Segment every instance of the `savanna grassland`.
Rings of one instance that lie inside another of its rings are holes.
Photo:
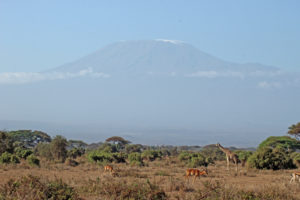
[[[153,200],[175,199],[182,200],[214,199],[231,200],[295,200],[300,199],[300,181],[290,183],[292,173],[300,170],[300,141],[288,136],[273,136],[266,139],[255,149],[238,149],[233,147],[225,148],[218,144],[213,144],[205,146],[149,146],[138,144],[134,144],[118,136],[109,137],[106,141],[88,145],[82,141],[68,140],[62,136],[56,136],[52,138],[43,132],[26,130],[8,132],[0,131],[0,200],[38,200],[42,199],[59,200],[77,200],[81,199],[92,200],[120,200],[124,199]],[[197,168],[208,173],[198,178],[186,177],[186,170],[190,168]],[[231,154],[235,156],[239,162],[239,168],[236,172],[234,164],[227,171],[226,155]],[[114,167],[112,172],[103,170],[106,165]]]
[[[41,161],[40,167],[31,166],[24,162],[17,165],[1,165],[0,169],[1,191],[8,193],[6,199],[15,199],[14,196],[18,199],[34,199],[35,188],[29,186],[22,190],[14,188],[12,183],[20,184],[22,178],[36,178],[42,182],[63,182],[73,189],[74,194],[73,199],[89,199],[93,200],[100,199],[202,199],[278,199],[300,199],[300,183],[296,183],[290,184],[290,175],[293,170],[261,170],[249,169],[246,167],[240,168],[239,173],[235,173],[233,169],[226,171],[226,162],[217,162],[213,165],[208,165],[208,176],[204,176],[196,179],[194,184],[192,178],[186,180],[184,176],[187,167],[175,157],[170,157],[145,163],[144,167],[133,166],[124,163],[120,164],[112,164],[115,170],[114,174],[104,171],[102,166],[95,164],[89,163],[86,158],[82,157],[76,159],[80,165],[73,167],[65,163],[61,164],[51,163],[47,161]],[[19,194],[13,194],[16,190]]]

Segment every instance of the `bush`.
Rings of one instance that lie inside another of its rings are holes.
[[[53,157],[51,151],[51,147],[49,143],[38,143],[34,150],[34,154],[37,156],[44,158],[48,160],[53,160]]]
[[[271,148],[275,148],[277,147],[282,148],[286,150],[293,151],[297,149],[300,149],[300,142],[295,139],[288,136],[273,136],[269,137],[265,140],[259,145],[258,149],[261,149],[267,147]]]
[[[0,157],[0,163],[3,164],[7,164],[14,163],[12,164],[20,163],[20,162],[17,156],[7,152],[4,152]]]
[[[142,166],[144,165],[142,158],[140,153],[134,152],[135,153],[131,153],[128,155],[128,159],[131,165]]]
[[[261,169],[270,169],[274,170],[285,169],[290,169],[295,168],[295,166],[292,159],[291,159],[289,154],[287,153],[285,149],[276,147],[278,148],[273,149],[269,148],[263,148],[257,151],[251,156],[249,157],[248,162],[249,166],[254,168]]]
[[[63,136],[57,135],[51,142],[50,144],[50,148],[52,156],[55,160],[60,162],[64,162],[67,157],[67,151],[66,149],[67,145],[67,141]]]
[[[38,177],[30,175],[28,176],[24,176],[20,178],[16,179],[10,179],[7,183],[0,187],[0,199],[11,199],[34,200],[39,200],[43,199],[56,200],[78,200],[80,199],[76,191],[71,187],[64,183],[60,180],[50,181],[43,181]]]
[[[143,151],[141,155],[142,159],[144,159],[150,161],[154,161],[154,160],[159,158],[159,160],[162,156],[163,155],[161,151],[157,150],[147,150]]]
[[[87,154],[87,157],[90,162],[102,163],[104,164],[113,162],[114,159],[111,153],[104,152],[96,150],[92,151]]]
[[[27,161],[29,165],[35,166],[39,166],[40,165],[40,161],[36,156],[32,155],[31,155],[27,157]]]
[[[31,150],[18,147],[18,148],[15,149],[15,153],[19,158],[26,159],[29,155],[33,154],[33,151]]]
[[[213,163],[213,160],[211,158],[207,158],[203,155],[200,153],[185,152],[187,151],[183,152],[182,151],[179,155],[179,160],[184,162],[190,167],[194,168],[200,166],[208,166],[208,164]]]
[[[85,152],[86,151],[82,148],[74,148],[72,149],[67,152],[67,156],[71,158],[75,159],[80,156],[82,156]]]
[[[298,152],[294,152],[291,154],[291,158],[293,159],[294,164],[296,164],[299,168],[300,164],[300,153]]]
[[[0,131],[0,155],[5,152],[13,153],[13,140],[11,138],[6,132]]]

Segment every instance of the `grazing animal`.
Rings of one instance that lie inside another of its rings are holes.
[[[195,181],[196,177],[199,177],[199,179],[201,175],[208,175],[208,174],[207,170],[192,169],[188,169],[187,168],[185,177],[187,180],[190,176],[194,176],[193,184]]]
[[[230,161],[232,161],[236,166],[236,172],[238,172],[238,164],[239,160],[237,155],[229,150],[230,149],[225,148],[218,143],[215,145],[222,151],[226,154],[227,166],[227,170],[229,170]]]
[[[295,182],[298,177],[299,183],[300,181],[300,172],[294,172],[296,173],[292,173],[292,177],[290,181],[290,183]]]
[[[114,171],[112,166],[108,165],[104,166],[104,171],[106,172],[107,171],[111,173],[115,172]]]

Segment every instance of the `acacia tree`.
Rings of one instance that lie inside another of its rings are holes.
[[[118,136],[114,136],[109,138],[108,139],[107,137],[106,142],[112,142],[113,144],[118,149],[116,150],[124,149],[126,144],[132,143],[129,141],[124,139],[124,138]]]
[[[300,122],[299,122],[296,124],[291,125],[288,129],[289,129],[288,134],[291,134],[289,135],[294,136],[298,141],[300,137]]]

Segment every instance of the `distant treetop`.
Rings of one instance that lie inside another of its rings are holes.
[[[124,145],[127,144],[132,143],[129,141],[124,139],[124,138],[118,136],[114,136],[109,138],[108,139],[107,137],[106,142],[113,142],[115,144],[116,143]]]

